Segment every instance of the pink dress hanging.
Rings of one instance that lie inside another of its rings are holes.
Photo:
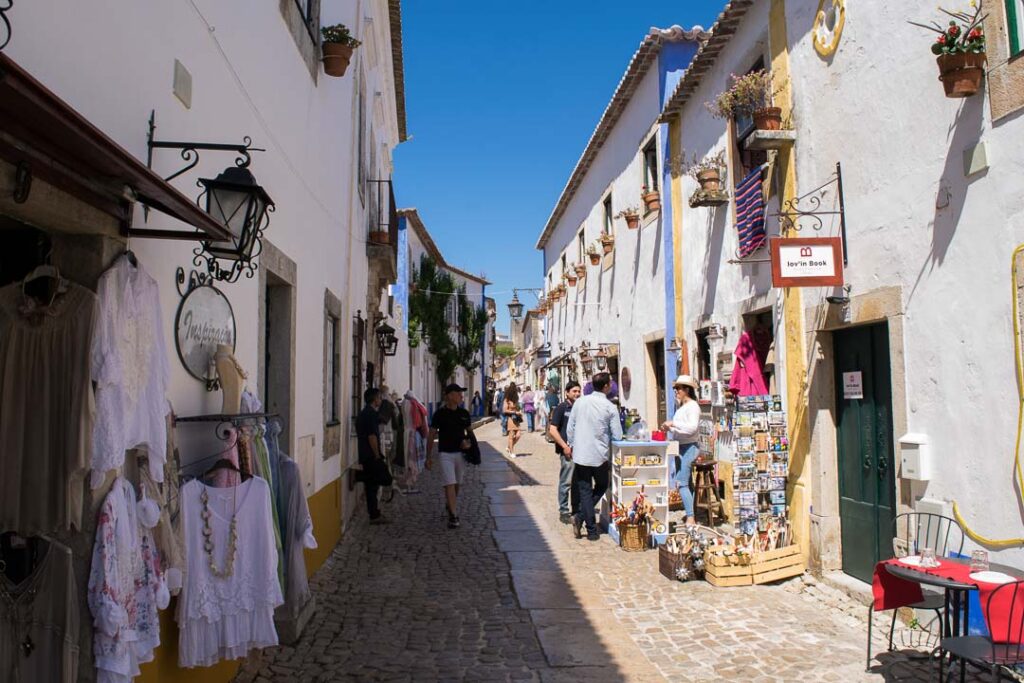
[[[748,332],[743,332],[734,352],[735,363],[729,386],[730,390],[740,396],[767,395],[769,391],[764,378],[762,363],[753,340]]]

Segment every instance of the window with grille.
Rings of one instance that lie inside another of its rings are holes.
[[[610,194],[604,199],[603,206],[603,232],[610,235],[613,234],[613,213],[612,198]]]
[[[648,144],[644,147],[642,152],[643,158],[643,185],[650,191],[659,191],[658,157],[656,141],[656,137],[652,137]]]
[[[325,320],[325,346],[326,356],[325,360],[326,366],[325,379],[326,383],[325,390],[326,395],[325,408],[325,423],[329,425],[338,423],[340,419],[340,403],[339,399],[340,389],[340,319],[328,313]]]

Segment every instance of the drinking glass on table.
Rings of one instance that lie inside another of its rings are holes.
[[[970,565],[971,571],[974,572],[988,571],[990,566],[987,551],[982,549],[978,549],[973,551],[972,550]]]
[[[921,559],[921,566],[931,568],[939,566],[939,562],[936,560],[934,548],[929,547],[922,548]]]

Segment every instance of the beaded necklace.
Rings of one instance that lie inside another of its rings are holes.
[[[229,526],[228,545],[224,569],[218,569],[215,562],[212,529],[210,524],[211,514],[209,503],[208,489],[204,487],[201,493],[201,500],[203,508],[201,512],[203,523],[204,548],[209,560],[209,567],[212,574],[219,578],[226,578],[232,576],[237,544],[237,534],[236,527],[237,511],[236,507],[237,485],[233,489],[232,515]]]

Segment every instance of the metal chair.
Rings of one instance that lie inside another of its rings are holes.
[[[963,529],[956,520],[938,514],[913,512],[898,515],[894,521],[894,545],[898,542],[902,542],[911,554],[918,554],[922,548],[929,547],[933,548],[937,557],[945,557],[953,553],[959,555],[962,551],[965,538]],[[907,607],[934,611],[943,624],[943,616],[942,611],[945,605],[945,594],[923,588],[923,599]],[[872,657],[872,634],[874,606],[873,601],[869,606],[866,671],[870,671],[870,664]],[[889,651],[893,651],[893,638],[898,610],[893,610],[889,633]]]
[[[997,587],[989,597],[987,607],[990,615],[994,599],[1009,594],[1010,607],[1005,628],[1000,624],[987,623],[990,636],[964,636],[944,638],[940,641],[942,649],[961,660],[961,682],[964,678],[964,662],[970,661],[990,668],[993,682],[1000,681],[1002,667],[1024,663],[1024,645],[1020,644],[1024,637],[1024,581],[1016,581]],[[943,680],[944,672],[944,660],[940,660],[940,670],[939,681]]]

